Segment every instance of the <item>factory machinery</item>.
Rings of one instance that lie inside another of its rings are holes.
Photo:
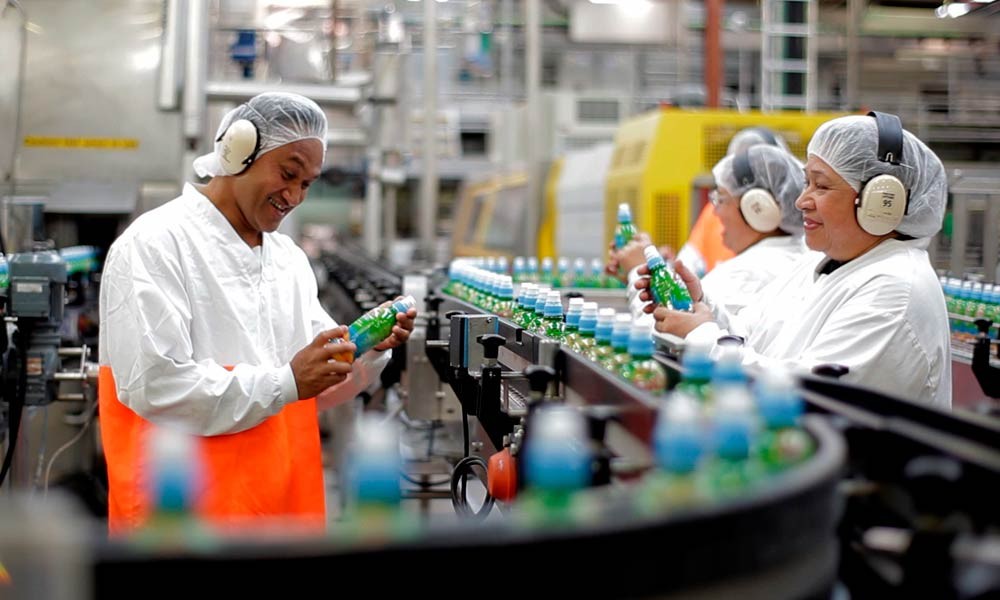
[[[68,572],[81,583],[76,595],[54,595],[52,587],[37,587],[49,597],[113,597],[133,592],[137,583],[153,581],[166,593],[187,591],[194,580],[231,592],[288,592],[289,581],[306,588],[347,574],[392,573],[359,583],[376,592],[410,592],[435,569],[446,568],[448,585],[506,595],[526,581],[564,594],[609,597],[677,596],[790,598],[827,597],[846,590],[853,597],[982,598],[1000,591],[996,505],[1000,488],[1000,423],[978,414],[940,411],[837,381],[842,371],[832,364],[797,380],[797,392],[807,403],[801,426],[814,448],[803,460],[767,477],[762,483],[698,501],[677,503],[649,492],[657,461],[653,440],[660,408],[675,397],[639,389],[562,345],[444,291],[445,276],[436,270],[399,276],[347,249],[321,259],[331,276],[324,293],[327,303],[353,304],[355,313],[398,294],[424,290],[421,314],[410,342],[396,353],[396,368],[383,377],[382,388],[397,390],[404,403],[397,416],[413,424],[448,419],[468,424],[458,453],[441,447],[454,495],[478,477],[491,493],[486,500],[455,504],[461,518],[421,522],[399,512],[353,512],[325,536],[301,536],[285,531],[265,536],[183,534],[106,540],[101,532],[67,525],[64,513],[20,537],[5,534],[0,550],[9,571],[16,573],[33,554],[52,573]],[[586,422],[587,476],[582,488],[554,503],[524,483],[525,455],[542,416],[554,410],[571,411]],[[684,383],[689,369],[677,348],[662,348],[654,355],[671,389]],[[404,485],[404,497],[430,497],[437,487]],[[404,480],[425,481],[441,474],[413,471],[404,461]],[[489,588],[499,565],[508,565],[510,578],[498,588]],[[565,290],[596,295],[603,304],[617,290]],[[8,514],[33,514],[25,505],[7,506]],[[42,532],[62,541],[42,546]],[[511,463],[498,466],[497,455]]]

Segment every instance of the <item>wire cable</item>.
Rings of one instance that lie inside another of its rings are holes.
[[[58,457],[66,450],[81,439],[88,429],[94,418],[98,404],[99,403],[95,400],[90,408],[90,414],[80,431],[72,438],[55,451],[50,458],[45,470],[43,493],[43,499],[47,497],[50,477],[52,467]]]
[[[481,521],[488,516],[495,502],[493,497],[486,490],[484,502],[478,511],[471,508],[468,502],[465,486],[466,476],[474,475],[473,468],[478,467],[487,472],[488,466],[485,460],[478,456],[466,456],[456,463],[452,473],[450,490],[454,509],[459,515]],[[461,492],[459,488],[460,481],[462,485]]]

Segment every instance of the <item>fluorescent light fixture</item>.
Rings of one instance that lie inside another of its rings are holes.
[[[957,18],[965,15],[972,10],[972,5],[970,4],[959,2],[948,2],[935,9],[935,13],[938,18]]]

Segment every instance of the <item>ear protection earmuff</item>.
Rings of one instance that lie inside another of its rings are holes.
[[[902,181],[893,175],[883,174],[874,177],[863,184],[855,201],[857,222],[862,229],[871,235],[880,236],[890,233],[898,227],[907,212],[908,204],[908,193]],[[878,134],[878,142],[877,157],[879,161],[894,165],[902,165],[903,145],[903,129],[899,117],[892,114],[872,111],[867,115],[875,118]]]
[[[223,169],[227,175],[238,175],[247,169],[254,161],[260,149],[260,137],[256,126],[250,121],[246,119],[239,119],[230,124],[215,142],[220,142],[217,154]]]
[[[764,127],[755,127],[750,129],[758,134],[763,140],[766,145],[772,145],[770,146],[780,147],[776,137],[772,131]]]
[[[769,190],[759,187],[752,187],[744,192],[740,198],[740,211],[745,221],[753,230],[763,233],[770,233],[779,227],[781,220],[781,211],[780,206]],[[734,155],[733,160],[733,173],[739,187],[752,186],[756,180],[750,165],[749,149]]]

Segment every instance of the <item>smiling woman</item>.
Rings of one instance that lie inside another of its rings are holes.
[[[951,405],[951,370],[949,328],[943,294],[926,252],[929,240],[941,227],[947,196],[945,171],[938,157],[889,114],[837,118],[822,125],[809,143],[805,172],[807,185],[795,204],[801,210],[806,243],[814,252],[768,286],[744,309],[735,314],[713,314],[707,305],[696,305],[694,313],[679,313],[658,307],[654,313],[657,331],[711,344],[728,333],[744,338],[744,364],[765,368],[779,364],[806,372],[821,364],[841,364],[850,370],[843,379],[901,397],[946,407]],[[696,277],[685,277],[694,298],[700,291]]]

